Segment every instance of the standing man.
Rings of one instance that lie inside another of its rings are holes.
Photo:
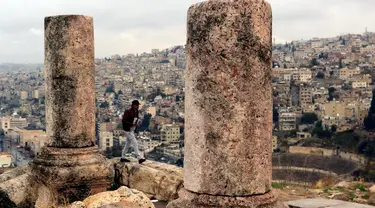
[[[141,158],[140,153],[138,148],[138,144],[135,135],[135,133],[140,126],[140,121],[138,117],[138,111],[140,103],[139,104],[138,100],[133,100],[131,108],[125,111],[122,119],[122,123],[125,134],[127,138],[125,145],[122,151],[122,156],[120,161],[123,162],[130,162],[130,160],[126,159],[125,156],[128,151],[130,146],[134,147],[135,155],[137,157],[139,164],[141,164],[147,159]]]

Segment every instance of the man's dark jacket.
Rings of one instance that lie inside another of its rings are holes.
[[[122,119],[122,123],[124,131],[125,131],[129,132],[131,128],[133,125],[134,119],[137,118],[138,118],[138,110],[132,109],[132,108],[125,111]]]

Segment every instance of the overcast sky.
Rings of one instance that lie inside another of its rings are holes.
[[[64,14],[81,14],[94,16],[96,57],[102,57],[119,54],[149,52],[153,48],[166,48],[171,46],[185,43],[186,37],[186,12],[190,5],[202,0],[32,0],[0,0],[0,63],[8,62],[21,63],[43,63],[43,22],[45,16]],[[347,33],[364,33],[366,25],[369,31],[375,31],[374,18],[375,0],[267,0],[271,3],[273,10],[273,34],[277,42],[283,42],[292,40],[307,39],[314,37],[329,37]]]

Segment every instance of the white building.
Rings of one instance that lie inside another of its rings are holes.
[[[282,131],[288,131],[295,130],[296,128],[296,114],[294,113],[289,113],[283,112],[285,113],[280,113],[279,118],[279,130]]]
[[[354,81],[356,82],[352,82],[352,88],[367,88],[368,85],[367,82],[361,81]]]
[[[113,146],[113,132],[104,131],[102,132],[101,130],[99,140],[99,146],[100,150],[105,151],[108,149],[106,148],[112,148]]]

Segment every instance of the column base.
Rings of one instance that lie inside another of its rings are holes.
[[[105,191],[113,183],[114,173],[114,168],[112,163],[99,153],[98,149],[95,145],[94,147],[82,148],[61,148],[45,147],[42,151],[41,155],[34,159],[34,160],[31,164],[31,177],[36,183],[46,187],[50,190],[52,194],[58,196],[58,201],[70,199],[75,200],[81,200],[90,195]]]
[[[205,208],[209,207],[222,208],[288,208],[288,206],[281,202],[277,201],[278,195],[273,191],[270,192],[263,195],[259,195],[242,197],[218,196],[194,193],[184,189],[179,190],[179,199],[173,201],[168,204],[166,208]]]

